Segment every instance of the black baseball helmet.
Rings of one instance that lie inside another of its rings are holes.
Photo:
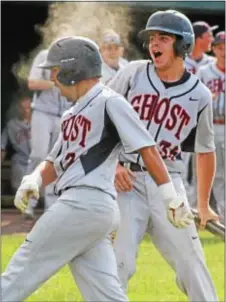
[[[147,22],[145,29],[139,32],[138,37],[147,43],[151,32],[154,31],[161,31],[167,33],[176,35],[177,39],[174,46],[176,55],[184,58],[188,54],[192,51],[194,44],[194,34],[193,27],[189,19],[183,14],[177,11],[173,10],[168,10],[164,11],[158,11],[150,16]]]
[[[39,65],[40,68],[49,69],[56,66],[60,67],[60,70],[57,76],[58,80],[65,85],[72,85],[84,80],[96,77],[101,77],[102,69],[102,62],[100,53],[98,47],[95,42],[87,38],[83,37],[73,36],[68,36],[70,37],[63,38],[53,42],[49,49],[46,61]]]

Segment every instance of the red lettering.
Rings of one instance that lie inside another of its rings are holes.
[[[167,119],[165,127],[166,129],[171,130],[176,126],[177,118],[177,117],[179,114],[181,110],[182,109],[180,105],[176,104],[177,105],[173,105],[170,112],[170,117]]]
[[[136,112],[139,114],[141,113],[139,113],[140,107],[141,109],[140,103],[142,96],[143,95],[138,95],[140,96],[136,96],[132,99],[131,104]]]
[[[80,146],[85,147],[86,143],[86,141],[85,143],[86,139],[88,131],[92,130],[91,129],[91,124],[90,120],[89,120],[83,116],[82,117],[80,124],[82,127],[82,138],[80,142],[79,143]]]
[[[165,98],[161,100],[158,104],[154,114],[154,119],[155,123],[160,124],[164,121],[168,113],[169,109],[169,99]]]
[[[180,135],[182,130],[184,126],[188,124],[190,120],[190,117],[184,109],[183,109],[179,117],[180,117],[181,121],[177,131],[175,135],[175,136],[179,141],[180,139]]]
[[[64,121],[63,126],[63,130],[62,128],[63,134],[63,139],[67,141],[68,140],[71,133],[72,128],[74,123],[75,117],[76,116],[73,116],[71,117],[67,120]]]
[[[154,95],[152,96],[148,94],[147,94],[143,96],[145,97],[144,98],[142,106],[141,117],[140,115],[141,120],[151,120],[157,103],[158,97]]]
[[[62,127],[63,139],[66,141],[75,141],[78,137],[81,128],[81,139],[79,143],[80,146],[85,147],[86,143],[86,137],[88,133],[91,129],[91,121],[89,120],[85,117],[81,115],[77,116],[78,117],[75,116],[71,117],[63,122]]]

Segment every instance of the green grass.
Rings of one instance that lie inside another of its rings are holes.
[[[129,286],[129,293],[128,293],[130,301],[187,301],[186,296],[182,294],[175,284],[174,281],[174,274],[172,271],[158,253],[147,237],[145,237],[140,247],[138,260],[137,261],[137,271],[131,280]],[[48,301],[83,301],[67,267],[64,267],[61,271],[54,276],[31,296],[25,301],[37,301],[41,302]],[[214,281],[220,301],[224,301],[224,243],[212,235],[206,232],[201,232],[201,237],[208,266]],[[11,236],[2,236],[2,270],[4,270],[9,260],[17,248],[23,241],[25,237],[18,235],[13,235]]]

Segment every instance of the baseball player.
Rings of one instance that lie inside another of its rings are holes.
[[[189,55],[185,57],[185,65],[188,71],[192,73],[196,74],[199,68],[215,60],[215,58],[205,53],[211,51],[211,45],[213,41],[213,31],[217,29],[218,25],[211,26],[207,23],[203,21],[198,21],[193,24],[193,28],[195,36],[195,41],[193,49]],[[184,162],[185,166],[185,170],[182,175],[188,196],[188,199],[191,206],[193,207],[197,206],[195,182],[196,183],[194,170],[194,158],[191,153],[187,152],[186,153],[182,152],[182,158]]]
[[[194,23],[193,24],[193,28],[195,36],[195,41],[193,49],[189,55],[185,58],[185,64],[188,71],[193,73],[196,74],[199,68],[215,60],[215,58],[206,54],[206,52],[210,52],[211,50],[211,45],[213,41],[213,31],[217,29],[220,26],[216,25],[212,26],[212,27],[207,23],[203,21],[198,21]]]
[[[24,175],[26,174],[28,159],[30,152],[30,130],[31,108],[31,99],[29,96],[22,94],[24,95],[19,95],[18,108],[17,117],[10,119],[7,123],[5,127],[2,132],[1,139],[1,156],[2,162],[6,156],[7,152],[7,148],[10,144],[14,151],[14,153],[11,159],[11,185],[13,190],[16,191],[18,188]]]
[[[172,10],[153,13],[147,22],[146,29],[140,32],[139,36],[147,46],[153,63],[148,60],[142,60],[131,62],[112,79],[108,86],[124,96],[139,115],[142,122],[156,141],[160,154],[164,160],[175,187],[179,195],[183,195],[188,206],[185,189],[181,177],[181,173],[183,166],[181,159],[181,149],[195,152],[197,157],[198,187],[198,207],[202,227],[210,219],[218,220],[218,216],[209,206],[209,196],[214,175],[215,161],[215,151],[212,117],[212,101],[210,92],[200,81],[196,76],[188,72],[184,65],[184,57],[191,51],[194,41],[194,36],[192,26],[188,18],[182,13]],[[140,154],[127,154],[122,152],[116,175],[115,184],[119,193],[118,199],[121,215],[121,223],[114,243],[119,273],[124,288],[126,291],[128,281],[134,273],[138,246],[147,230],[155,246],[175,272],[178,286],[189,297],[189,301],[217,301],[216,292],[205,262],[201,245],[194,222],[187,228],[181,230],[173,227],[169,222],[166,217],[162,200],[156,185],[148,175]],[[120,122],[124,125],[124,119]]]
[[[111,30],[106,30],[103,35],[102,42],[101,40],[100,46],[100,50],[103,61],[102,68],[102,77],[101,81],[105,84],[106,84],[112,79],[117,72],[119,70],[128,64],[127,60],[122,57],[123,53],[123,46],[122,48],[120,37],[115,31]]]
[[[218,213],[222,219],[223,224],[224,223],[225,215],[225,179],[224,175],[225,161],[225,144],[224,140],[225,126],[225,32],[221,31],[215,37],[213,44],[213,51],[216,57],[216,62],[213,62],[200,68],[197,75],[207,87],[211,90],[213,98],[213,116],[215,137],[216,153],[217,160],[216,171],[213,188],[213,193],[216,200]]]
[[[53,146],[58,136],[60,129],[60,120],[62,113],[70,107],[67,99],[61,96],[59,91],[49,79],[50,74],[48,70],[43,70],[37,67],[39,64],[44,61],[47,56],[48,50],[46,49],[39,52],[32,63],[28,81],[28,86],[31,91],[34,91],[32,106],[31,133],[31,151],[29,159],[28,169],[27,173],[31,173],[34,169],[47,155]],[[51,206],[56,199],[56,197],[53,193],[53,185],[51,185],[46,187],[45,192],[45,207],[46,209]],[[33,216],[35,207],[37,202],[32,201],[27,209],[27,214]]]
[[[61,131],[57,141],[46,160],[41,163],[33,173],[24,177],[15,197],[15,205],[24,212],[30,196],[38,198],[39,188],[56,180],[56,192],[59,196],[57,202],[44,213],[38,221],[10,262],[2,276],[1,284],[2,288],[2,301],[21,301],[25,299],[68,262],[73,275],[85,301],[128,301],[122,289],[117,273],[117,267],[113,247],[110,241],[109,235],[119,224],[119,211],[116,200],[116,191],[114,185],[114,178],[120,150],[122,145],[126,152],[139,152],[145,163],[147,169],[157,184],[170,220],[173,227],[183,228],[188,226],[193,220],[189,208],[185,206],[183,198],[178,196],[168,174],[167,170],[156,148],[153,140],[142,124],[137,114],[125,99],[100,83],[102,63],[100,54],[96,45],[93,41],[82,37],[69,37],[55,41],[50,48],[47,59],[41,66],[51,69],[51,79],[65,97],[77,103],[64,113],[61,124]]]

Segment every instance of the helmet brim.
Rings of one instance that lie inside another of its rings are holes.
[[[165,28],[160,26],[155,26],[147,29],[141,30],[138,34],[138,38],[139,38],[144,41],[148,40],[149,37],[151,32],[155,31],[159,31],[171,34],[174,34],[182,37],[182,35],[180,31],[168,29]]]
[[[48,61],[45,61],[37,66],[40,68],[45,69],[50,69],[54,67],[61,65],[58,63],[51,62],[47,60]]]

